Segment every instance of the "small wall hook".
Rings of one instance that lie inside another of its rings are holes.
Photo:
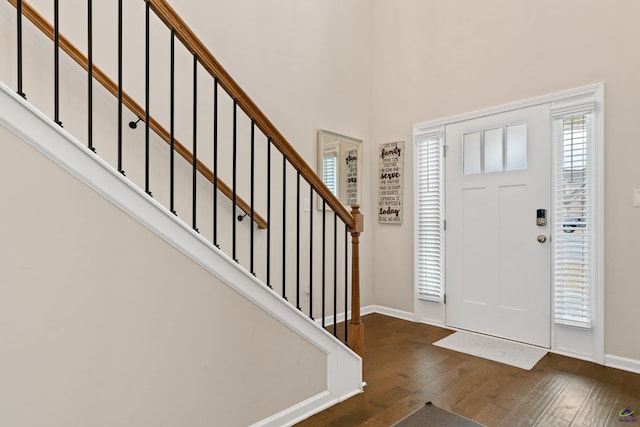
[[[129,127],[132,129],[136,129],[137,127],[137,123],[141,121],[143,119],[139,118],[138,119],[138,120],[134,122],[135,121],[130,121],[129,123]]]

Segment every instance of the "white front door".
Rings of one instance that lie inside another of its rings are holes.
[[[550,219],[550,119],[549,106],[545,104],[447,125],[445,130],[446,156],[446,325],[550,348],[550,225],[537,225],[537,211],[543,208]]]

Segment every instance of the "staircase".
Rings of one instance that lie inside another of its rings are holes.
[[[95,17],[91,0],[87,2],[86,22],[68,31],[75,36],[64,36],[59,24],[60,5],[54,1],[53,25],[26,2],[9,1],[15,8],[15,29],[4,29],[15,39],[15,52],[3,51],[2,56],[16,62],[15,88],[1,87],[0,121],[9,134],[29,144],[146,227],[171,246],[209,274],[211,281],[233,290],[259,308],[258,313],[268,313],[269,320],[249,309],[247,313],[261,324],[279,323],[268,331],[285,329],[296,336],[291,342],[281,337],[245,351],[282,354],[280,364],[263,364],[262,374],[285,362],[292,370],[251,385],[257,390],[272,389],[274,396],[254,397],[258,409],[245,411],[237,417],[200,413],[202,425],[224,419],[225,425],[288,425],[361,390],[361,359],[354,352],[363,355],[363,326],[359,318],[359,285],[358,238],[363,226],[357,206],[349,213],[267,118],[247,96],[164,0],[114,3],[117,33],[104,36],[93,32]],[[125,18],[145,16],[137,28],[142,34],[130,43],[123,39]],[[233,328],[245,331],[234,339],[255,341],[257,328],[236,315]],[[95,47],[116,46],[117,63],[99,62]],[[311,368],[324,370],[317,388],[302,392]],[[52,79],[45,69],[31,66],[37,58],[49,57],[54,78],[50,87],[42,82]],[[142,40],[142,63],[137,65],[127,51]],[[279,383],[293,395],[297,387],[301,401],[278,396]],[[254,364],[260,354],[226,353]],[[179,279],[187,294],[193,278],[188,275]],[[216,390],[233,388],[228,382],[215,385]],[[311,348],[288,351],[282,347],[304,347],[311,343]],[[242,305],[234,297],[228,296],[230,305]],[[252,382],[251,378],[237,378],[230,382]],[[124,236],[123,247],[136,246]],[[139,84],[122,85],[140,78]],[[85,54],[75,45],[86,45]],[[140,72],[127,76],[132,67]],[[281,380],[291,372],[293,380]],[[142,422],[133,425],[159,425]],[[311,358],[318,363],[304,364]]]

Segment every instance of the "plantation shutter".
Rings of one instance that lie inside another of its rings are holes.
[[[593,138],[592,111],[587,111],[560,115],[554,118],[555,157],[554,224],[553,264],[554,270],[554,315],[556,323],[587,328],[591,328],[593,305],[593,276],[592,272],[593,258],[593,188],[592,184],[593,154]]]
[[[334,195],[338,196],[337,191],[337,155],[333,153],[330,155],[325,154],[323,158],[323,181],[325,184]]]
[[[443,277],[444,271],[443,264],[444,242],[443,193],[443,148],[440,136],[417,137],[416,142],[417,158],[416,162],[417,176],[416,185],[417,189],[416,214],[417,218],[416,267],[416,277],[418,298],[434,300],[441,300],[443,292]]]

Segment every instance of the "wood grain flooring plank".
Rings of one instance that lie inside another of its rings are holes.
[[[457,404],[451,408],[451,410],[488,426],[497,426],[532,390],[545,374],[532,372],[512,367],[505,369],[504,365],[497,364],[483,371],[487,374],[483,383],[474,389]]]
[[[603,384],[596,383],[581,407],[572,421],[570,425],[576,427],[600,427],[604,425],[603,420],[608,420],[613,412],[617,400],[615,390],[608,386]]]
[[[594,380],[577,376],[571,376],[566,385],[561,392],[539,419],[535,425],[540,427],[551,426],[569,426],[577,415],[580,409],[591,392],[595,385]]]
[[[640,410],[640,375],[606,367],[554,354],[548,354],[530,371],[520,369],[433,346],[432,343],[452,333],[450,330],[396,319],[377,314],[362,317],[366,327],[364,369],[364,378],[368,384],[364,392],[334,406],[299,423],[298,427],[388,427],[420,408],[429,400],[442,408],[466,416],[489,427],[549,426],[578,427],[635,425],[620,422],[619,411],[628,406]]]
[[[619,426],[635,426],[640,425],[640,396],[636,394],[632,396],[625,394],[620,394],[616,399],[612,411],[607,420],[606,427]],[[628,410],[634,411],[633,415],[626,415],[623,411]]]
[[[529,426],[534,426],[542,416],[558,397],[566,386],[569,380],[569,375],[557,373],[552,373],[544,376],[538,383],[507,416],[500,424],[500,426],[508,427]]]

